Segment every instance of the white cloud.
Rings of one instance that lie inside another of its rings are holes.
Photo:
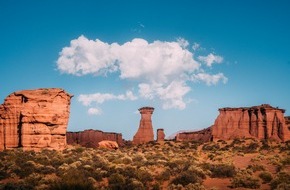
[[[215,74],[216,75],[212,75],[205,73],[199,73],[194,75],[193,75],[191,79],[193,81],[202,81],[206,83],[206,84],[210,86],[210,85],[214,85],[218,83],[219,81],[223,81],[223,83],[226,83],[228,79],[221,73]]]
[[[150,43],[143,39],[137,38],[123,44],[114,43],[110,44],[98,40],[90,40],[81,35],[78,39],[72,40],[69,47],[63,48],[57,61],[58,68],[61,72],[80,76],[89,74],[101,76],[106,76],[113,72],[117,73],[120,79],[133,81],[137,85],[139,95],[134,95],[132,91],[127,91],[126,94],[116,95],[108,93],[82,94],[78,99],[83,105],[88,106],[94,103],[101,104],[106,101],[113,100],[136,100],[138,97],[146,99],[157,99],[161,101],[164,109],[176,108],[179,109],[185,109],[187,102],[183,99],[191,89],[192,82],[198,81],[202,81],[209,85],[215,84],[221,80],[226,81],[226,77],[221,73],[215,75],[207,74],[203,66],[204,64],[209,67],[214,63],[222,63],[223,57],[211,53],[205,56],[198,56],[196,60],[194,53],[188,49],[190,43],[183,38],[179,38],[174,42],[158,41],[154,41]],[[200,48],[200,44],[195,44],[192,47],[194,50]]]
[[[200,48],[200,44],[199,44],[195,42],[192,46],[192,49],[195,51],[199,49]]]
[[[91,115],[98,115],[102,114],[102,110],[97,108],[89,108],[88,110],[88,114]]]
[[[210,55],[204,56],[198,56],[198,60],[202,61],[204,63],[209,67],[213,66],[212,65],[212,64],[217,63],[221,63],[223,61],[223,57],[219,56],[220,55],[215,55],[212,53],[208,54]]]
[[[87,94],[83,94],[79,95],[78,100],[80,102],[85,106],[90,106],[93,102],[97,104],[101,104],[105,102],[105,101],[114,100],[136,100],[137,98],[137,97],[133,95],[132,91],[127,91],[126,94],[115,95],[113,94],[107,93],[103,93]]]

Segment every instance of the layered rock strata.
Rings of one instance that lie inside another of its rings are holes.
[[[140,115],[141,113],[141,118],[138,130],[134,136],[133,140],[133,144],[138,144],[154,141],[154,136],[152,122],[151,117],[153,113],[154,109],[153,107],[143,107],[139,109]]]
[[[117,133],[105,132],[98,130],[88,129],[90,130],[86,130],[77,132],[67,132],[66,137],[67,135],[67,143],[71,145],[78,144],[84,147],[93,148],[95,148],[99,146],[99,142],[106,140],[109,141],[113,141],[117,143],[118,143],[119,146],[122,146],[123,144],[122,134],[121,133]]]
[[[175,138],[176,141],[191,141],[204,142],[208,142],[212,140],[212,128],[210,127],[199,131],[187,132],[178,133]]]
[[[220,114],[215,121],[212,130],[213,140],[219,140],[217,139],[228,140],[238,138],[245,138],[268,139],[273,139],[279,141],[285,141],[290,140],[290,133],[289,129],[286,125],[284,115],[285,110],[283,109],[275,108],[267,104],[263,104],[259,106],[248,107],[232,108],[223,108],[219,109]]]
[[[73,96],[69,94],[62,89],[56,88],[42,88],[44,89],[29,90],[25,90],[12,93],[7,97],[2,105],[0,105],[0,150],[17,148],[21,147],[25,150],[39,150],[44,148],[60,150],[66,148],[66,131],[68,123],[70,111],[70,101]]]
[[[164,129],[157,129],[157,142],[159,142],[164,141],[165,137]]]

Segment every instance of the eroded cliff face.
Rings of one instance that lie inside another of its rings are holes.
[[[139,144],[146,143],[152,141],[154,141],[154,136],[152,122],[151,117],[153,113],[154,109],[153,107],[143,107],[139,109],[140,115],[141,113],[141,118],[138,130],[134,136],[132,143],[135,144]]]
[[[0,150],[16,148],[22,147],[25,150],[39,150],[44,148],[60,150],[66,147],[66,131],[68,123],[70,111],[70,101],[73,96],[69,94],[62,89],[54,88],[44,89],[26,90],[15,92],[8,96],[0,107]]]
[[[86,130],[77,132],[67,132],[67,143],[71,145],[78,144],[84,147],[91,148],[95,148],[99,146],[99,142],[104,141],[113,141],[117,143],[118,143],[119,146],[122,146],[123,144],[122,134],[121,133],[117,133],[105,132],[98,130],[88,129],[90,130]]]
[[[244,138],[269,139],[273,139],[279,141],[286,141],[290,139],[290,132],[286,125],[284,115],[285,110],[273,107],[267,104],[263,104],[259,106],[248,107],[234,108],[223,108],[219,109],[220,114],[215,121],[215,123],[212,128],[213,141],[220,139],[224,140],[228,140],[236,138]]]

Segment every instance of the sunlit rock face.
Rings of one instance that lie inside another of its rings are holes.
[[[154,136],[152,122],[151,117],[153,113],[154,109],[153,107],[143,107],[139,109],[140,115],[141,113],[141,118],[138,130],[135,135],[133,139],[133,144],[140,144],[149,142],[154,140]]]
[[[0,107],[0,150],[18,148],[22,148],[25,150],[40,150],[44,148],[59,150],[66,148],[66,131],[69,119],[70,111],[70,101],[73,96],[69,94],[62,89],[56,88],[41,88],[43,89],[26,90],[15,92],[8,96]]]
[[[212,130],[213,140],[220,140],[218,139],[226,140],[238,138],[246,138],[267,139],[271,139],[279,141],[286,141],[290,139],[290,132],[285,122],[284,114],[285,110],[283,109],[275,108],[267,104],[263,104],[259,106],[248,107],[232,108],[223,108],[219,109],[220,114],[215,121]]]
[[[86,130],[77,132],[67,132],[67,143],[71,145],[75,145],[78,144],[84,147],[91,148],[95,148],[99,146],[99,142],[104,141],[112,141],[116,142],[119,146],[122,146],[123,144],[122,134],[121,133],[105,132],[98,130],[88,129],[90,130]]]

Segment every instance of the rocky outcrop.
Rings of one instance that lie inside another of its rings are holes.
[[[119,146],[122,146],[123,144],[122,134],[121,133],[117,133],[105,132],[98,130],[88,129],[90,130],[86,130],[78,132],[67,132],[67,143],[71,145],[78,144],[84,147],[91,148],[95,148],[99,146],[99,142],[106,140],[117,142]]]
[[[98,143],[99,148],[104,148],[117,150],[119,148],[118,144],[114,141],[111,141],[105,140]]]
[[[159,142],[164,141],[165,137],[164,129],[157,129],[157,142]]]
[[[284,115],[285,110],[283,109],[275,108],[267,104],[263,104],[259,106],[248,107],[232,108],[223,108],[219,109],[220,114],[215,121],[212,130],[213,140],[219,140],[217,139],[227,140],[237,138],[244,138],[269,139],[273,139],[279,141],[286,141],[290,139],[290,132],[286,125]]]
[[[60,150],[66,147],[66,132],[70,111],[70,102],[72,95],[69,94],[62,89],[54,88],[44,88],[46,89],[26,90],[11,93],[0,107],[0,150],[16,148],[22,147],[25,150],[39,150],[44,148]]]
[[[143,107],[139,109],[140,115],[141,113],[141,118],[138,130],[135,135],[133,139],[133,144],[139,144],[149,142],[154,140],[154,135],[153,130],[151,117],[153,113],[154,109],[153,107]]]
[[[176,141],[191,141],[204,142],[208,142],[212,140],[212,128],[210,127],[199,131],[187,132],[178,133],[175,138]]]

